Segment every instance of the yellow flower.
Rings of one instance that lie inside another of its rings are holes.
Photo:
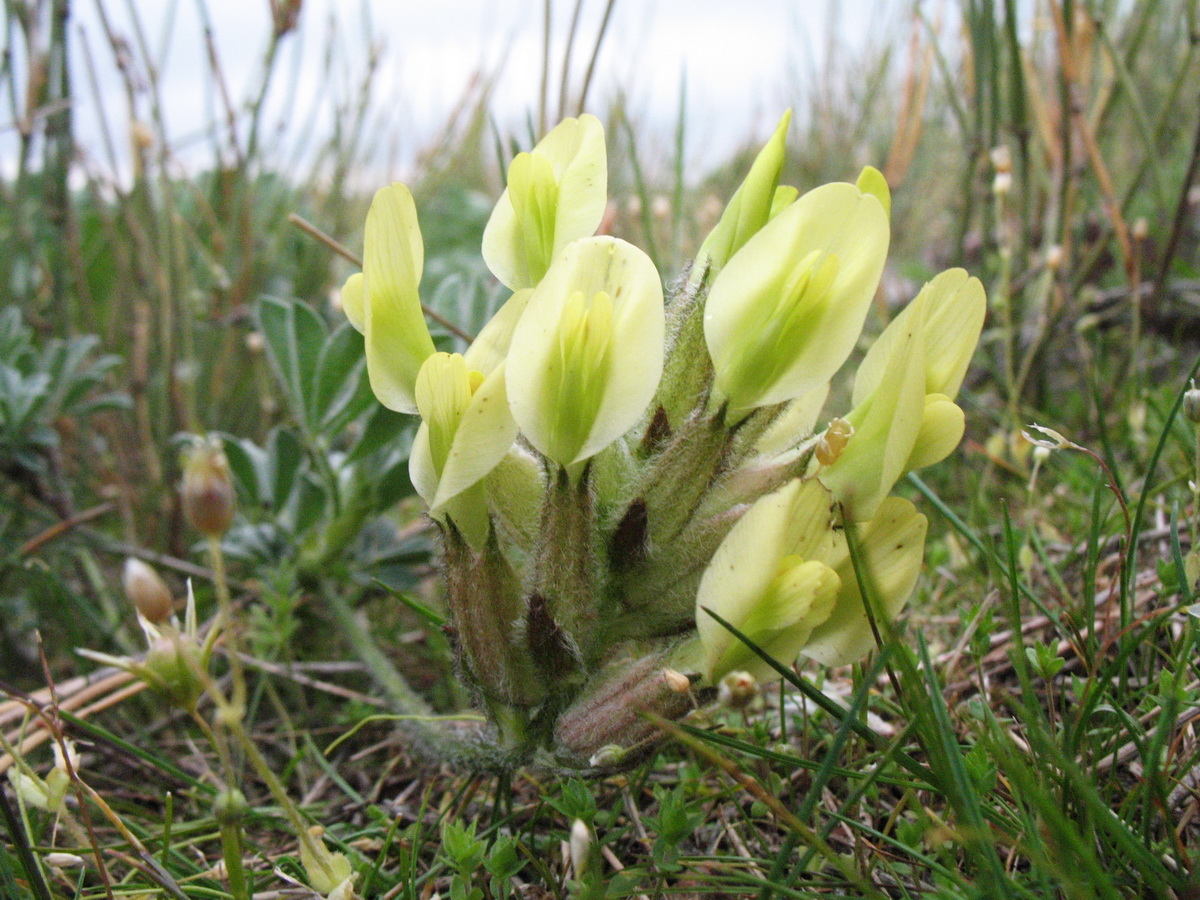
[[[800,653],[828,665],[843,665],[863,657],[875,643],[843,532],[835,528],[830,495],[816,479],[796,480],[756,501],[731,530],[717,550],[703,576],[696,597],[696,622],[704,659],[701,671],[712,684],[733,670],[745,670],[759,678],[775,678],[774,671],[704,610],[711,609],[778,661],[789,665]],[[926,521],[908,501],[892,497],[881,507],[875,520],[858,527],[856,536],[867,573],[883,606],[876,613],[889,619],[896,615],[913,589],[921,565]]]
[[[716,385],[735,419],[757,407],[789,400],[824,385],[847,358],[857,338],[882,271],[888,245],[888,217],[878,197],[851,184],[834,183],[810,191],[770,220],[733,257],[714,281],[705,306],[704,335],[715,370]]]
[[[487,266],[502,283],[515,291],[536,286],[559,253],[574,240],[593,235],[601,222],[607,202],[606,154],[603,125],[593,116],[584,114],[577,119],[568,118],[555,127],[530,152],[518,154],[509,167],[507,187],[496,206],[484,231],[482,253]]]
[[[412,194],[405,185],[396,183],[377,191],[369,210],[365,229],[363,273],[350,276],[342,289],[341,302],[348,319],[364,335],[368,372],[372,390],[383,405],[397,412],[416,413],[415,382],[422,363],[435,351],[424,317],[418,290],[423,268],[423,245]]]
[[[482,480],[504,457],[516,438],[517,428],[507,404],[504,365],[500,363],[488,376],[470,367],[462,355],[439,352],[430,356],[421,367],[415,386],[416,400],[422,419],[410,456],[410,473],[414,486],[429,505],[431,515],[439,517],[446,505]],[[463,508],[452,516],[474,546],[479,546],[486,537],[486,507],[481,502],[471,504],[476,515]]]
[[[661,280],[649,256],[629,243],[607,236],[578,240],[562,252],[533,293],[514,333],[507,364],[509,405],[521,431],[543,455],[565,467],[589,459],[637,423],[653,397],[661,376],[665,325]]]
[[[787,110],[772,136],[756,157],[747,176],[729,201],[717,224],[705,239],[696,255],[693,272],[697,277],[707,271],[714,274],[724,266],[744,244],[776,214],[796,198],[795,188],[779,187],[778,183],[785,156],[786,133],[791,119],[791,111]]]
[[[845,418],[854,430],[838,458],[821,470],[819,476],[854,521],[870,519],[899,478],[907,472],[942,460],[958,445],[964,430],[964,415],[951,399],[958,391],[981,330],[986,304],[982,285],[960,269],[946,271],[925,286],[916,299],[894,319],[869,350],[858,370],[852,400],[854,407]]]

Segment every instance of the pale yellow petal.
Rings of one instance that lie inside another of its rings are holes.
[[[727,630],[703,611],[709,608],[738,628],[749,620],[766,594],[785,557],[823,561],[833,553],[833,535],[829,493],[815,480],[802,481],[798,479],[756,501],[735,525],[719,546],[702,577],[696,600],[696,622],[699,635],[709,659],[719,659],[734,639]]]
[[[501,307],[479,333],[464,355],[468,367],[488,375],[504,361],[507,356],[516,325],[524,311],[533,290],[523,289],[514,293]]]
[[[757,155],[746,177],[729,201],[717,224],[703,242],[697,254],[694,269],[697,273],[707,270],[715,272],[724,267],[740,248],[767,223],[775,209],[776,190],[785,156],[786,135],[792,115],[790,109],[783,115],[772,136]]]
[[[913,450],[905,467],[906,472],[932,465],[946,458],[959,445],[965,430],[965,417],[963,411],[949,398],[941,394],[926,395],[921,425]]]
[[[885,178],[881,172],[873,167],[867,165],[861,172],[856,182],[856,186],[864,193],[872,194],[879,200],[885,212],[890,216],[891,206],[891,200],[890,189]]]
[[[515,205],[509,188],[501,195],[485,228],[482,251],[487,266],[503,284],[514,290],[534,287],[554,257],[571,241],[594,234],[602,219],[607,201],[607,167],[603,125],[593,116],[584,114],[577,119],[566,119],[548,133],[528,155],[548,165],[554,180],[553,207],[535,222],[518,215],[518,206],[525,210],[531,207],[521,199]],[[546,258],[544,250],[539,250],[530,258],[531,247],[549,248],[550,258]]]
[[[856,374],[853,402],[857,404],[872,392],[882,379],[889,357],[899,338],[910,325],[913,318],[920,317],[924,321],[926,364],[926,394],[944,394],[952,398],[958,391],[979,338],[986,310],[986,300],[982,284],[961,269],[951,269],[940,274],[922,288],[918,295],[889,325],[869,349]]]
[[[354,328],[362,334],[365,327],[364,289],[362,273],[354,273],[348,277],[340,292],[340,304],[343,311]]]
[[[372,389],[382,405],[400,412],[416,412],[414,389],[416,378],[422,364],[435,350],[424,319],[418,292],[422,271],[423,247],[411,193],[403,184],[394,184],[377,192],[368,214],[365,233],[363,283],[365,294],[363,325],[368,372]]]
[[[886,623],[895,619],[911,594],[921,570],[927,521],[908,500],[892,497],[884,501],[871,521],[854,526],[865,563],[864,568],[880,608],[874,612],[884,620],[878,623],[882,634],[888,633]],[[841,579],[841,592],[830,617],[814,631],[802,654],[820,663],[832,666],[845,665],[861,659],[876,645],[858,585],[858,581],[843,536],[838,533],[836,551],[828,560]]]
[[[774,579],[767,592],[741,623],[731,623],[763,651],[782,664],[790,666],[808,642],[814,630],[829,618],[839,596],[840,579],[836,572],[822,562],[808,559],[789,567]],[[707,648],[705,676],[712,683],[734,670],[748,671],[760,680],[773,680],[779,676],[770,665],[726,630],[726,640],[723,646],[714,645]]]
[[[436,496],[439,479],[439,475],[433,460],[429,439],[429,425],[423,421],[418,428],[409,454],[409,476],[418,495],[430,506]]]
[[[514,331],[507,364],[510,408],[523,434],[543,454],[565,466],[590,458],[638,422],[653,396],[661,376],[665,325],[661,282],[652,261],[639,249],[613,237],[592,237],[575,242],[560,255],[531,297]]]
[[[790,400],[827,382],[849,355],[857,339],[883,267],[889,239],[888,219],[878,199],[847,183],[825,185],[802,196],[756,233],[719,273],[705,302],[704,335],[715,368],[717,386],[736,411]]]
[[[835,461],[819,471],[820,479],[844,507],[847,517],[855,522],[870,519],[896,482],[904,473],[921,429],[925,405],[925,373],[922,330],[919,319],[910,319],[888,359],[888,366],[875,390],[845,417],[854,430]]]
[[[445,503],[482,479],[503,459],[516,438],[518,426],[512,417],[507,401],[504,365],[495,369],[473,394],[458,424],[431,508],[435,510]]]

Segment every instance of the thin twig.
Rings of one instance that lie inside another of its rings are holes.
[[[1188,222],[1189,196],[1192,186],[1200,172],[1200,116],[1197,116],[1197,127],[1187,171],[1181,185],[1180,193],[1169,235],[1154,283],[1148,307],[1155,309],[1165,291],[1172,264]]]
[[[361,258],[316,226],[297,214],[293,213],[288,216],[289,222],[327,246],[357,267],[362,268],[363,262]],[[421,306],[424,314],[455,336],[468,343],[473,342],[474,337],[451,322],[422,302]]]
[[[18,556],[27,556],[55,538],[78,525],[99,517],[113,509],[115,503],[108,501],[97,506],[69,517],[59,522],[22,544],[18,551]]]
[[[578,106],[578,110],[580,114],[584,111],[587,97],[592,81],[601,46],[607,30],[616,0],[608,0],[592,52],[581,89]]]

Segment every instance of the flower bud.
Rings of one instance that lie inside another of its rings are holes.
[[[64,738],[61,743],[54,743],[53,752],[55,763],[55,769],[67,774],[78,771],[80,766],[80,758],[79,753],[73,741]]]
[[[236,498],[228,462],[218,440],[213,439],[195,441],[185,460],[182,488],[184,512],[190,524],[204,535],[211,537],[220,537],[227,531],[233,519]]]
[[[126,559],[123,575],[123,587],[126,595],[143,618],[153,624],[160,624],[166,621],[172,613],[173,601],[167,585],[153,568],[141,560],[132,557]]]
[[[616,744],[608,744],[603,746],[588,759],[588,764],[594,768],[607,769],[618,768],[624,765],[629,759],[629,753],[627,749]]]
[[[668,668],[662,670],[663,677],[670,689],[676,693],[681,694],[688,694],[691,689],[691,681],[688,676],[674,669]]]
[[[214,818],[220,826],[228,826],[236,824],[244,820],[249,811],[249,806],[243,792],[236,788],[226,788],[219,793],[214,801],[213,812]]]
[[[586,870],[590,852],[593,842],[591,831],[583,820],[576,818],[572,825],[569,845],[570,857],[574,874],[577,879],[582,877]]]
[[[1195,386],[1194,380],[1189,389],[1184,393],[1182,405],[1183,413],[1188,420],[1194,424],[1200,425],[1200,389]]]
[[[717,224],[703,242],[697,254],[693,272],[698,275],[706,271],[717,272],[770,220],[773,202],[784,160],[786,136],[791,118],[790,109],[783,116],[770,139],[756,157],[745,179],[729,201]]]
[[[1007,145],[998,145],[990,151],[990,157],[993,167],[998,174],[1004,174],[1011,173],[1012,169],[1012,161],[1011,152]]]
[[[130,135],[132,143],[137,150],[142,151],[151,149],[155,143],[155,136],[153,130],[146,124],[138,120],[133,120],[130,124]]]
[[[343,853],[330,851],[326,846],[323,837],[325,830],[320,826],[312,826],[307,835],[300,837],[300,853],[301,861],[312,887],[320,894],[329,895],[353,878],[352,867]]]
[[[84,858],[75,854],[60,852],[53,852],[46,855],[44,859],[47,865],[53,868],[63,869],[68,868],[82,868],[86,863]]]
[[[728,708],[738,710],[747,708],[759,698],[761,691],[759,681],[752,673],[740,670],[729,673],[722,678],[718,686],[718,702]]]

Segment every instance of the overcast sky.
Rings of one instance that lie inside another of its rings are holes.
[[[635,112],[666,136],[675,122],[683,80],[687,83],[689,149],[697,161],[714,162],[753,135],[765,136],[794,92],[787,89],[822,64],[832,32],[841,47],[853,49],[881,36],[909,4],[900,0],[618,0],[601,52],[589,106],[624,87]],[[282,120],[318,133],[329,126],[328,116],[307,117],[312,106],[349,94],[371,46],[379,48],[382,62],[372,86],[376,111],[392,147],[385,158],[406,165],[446,120],[474,72],[497,69],[502,73],[493,104],[498,117],[513,124],[536,112],[542,61],[542,1],[531,0],[304,0],[300,31],[286,39],[267,106],[269,127]],[[76,32],[77,132],[88,152],[99,157],[99,117],[124,122],[126,99],[95,10],[102,1],[114,30],[132,42],[137,40],[128,7],[135,9],[155,58],[159,60],[168,131],[187,159],[188,137],[201,135],[221,110],[209,71],[198,8],[207,8],[221,67],[235,104],[243,104],[257,84],[271,23],[266,0],[79,0],[73,4]],[[579,85],[606,0],[584,0],[573,64],[573,84]],[[557,97],[557,76],[574,1],[553,2],[552,97]],[[99,101],[84,80],[87,67],[79,60],[81,42],[89,44],[99,86]],[[330,79],[322,62],[333,22],[338,74]],[[0,138],[0,156],[12,152]],[[123,153],[124,136],[117,135],[118,153]],[[193,153],[207,153],[201,140]],[[150,115],[143,101],[138,115]]]

